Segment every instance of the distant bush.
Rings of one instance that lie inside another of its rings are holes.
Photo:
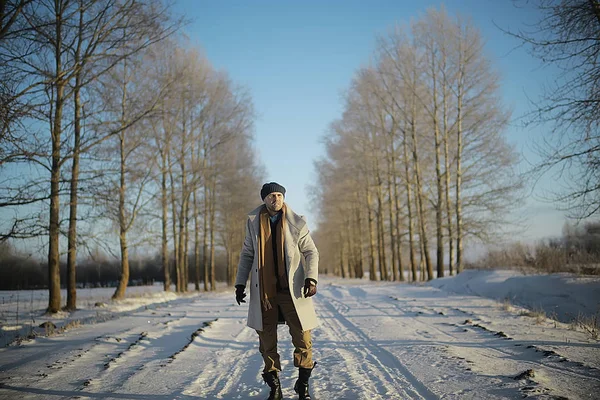
[[[519,242],[515,242],[499,247],[488,249],[486,254],[465,266],[467,268],[485,269],[490,268],[513,268],[540,271],[551,273],[558,272],[571,272],[581,274],[600,275],[600,222],[589,222],[580,227],[576,227],[566,224],[563,230],[563,236],[559,238],[542,240],[530,245]]]
[[[600,310],[594,315],[587,317],[582,315],[578,315],[576,322],[577,326],[585,332],[592,338],[596,341],[600,336]]]

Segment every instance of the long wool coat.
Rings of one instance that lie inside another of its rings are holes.
[[[304,217],[293,212],[287,204],[284,247],[286,267],[291,296],[301,324],[304,331],[315,328],[318,324],[312,298],[305,298],[302,293],[306,277],[318,281],[318,266],[319,254],[311,237]],[[245,239],[240,256],[235,285],[246,285],[250,275],[249,306],[247,325],[252,328],[261,331],[263,330],[261,300],[259,287],[260,283],[258,271],[258,237],[260,233],[260,220],[259,215],[263,205],[261,205],[248,214]]]

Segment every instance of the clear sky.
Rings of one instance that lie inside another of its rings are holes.
[[[506,29],[516,29],[538,18],[534,11],[515,7],[510,0],[454,0],[448,1],[360,0],[278,0],[177,0],[174,11],[193,20],[184,29],[190,43],[202,49],[214,67],[228,72],[233,81],[244,86],[250,91],[258,116],[255,126],[256,146],[267,172],[266,180],[279,182],[287,188],[286,200],[295,211],[306,215],[314,223],[317,215],[311,212],[307,186],[317,179],[312,161],[325,154],[320,140],[331,122],[341,116],[343,103],[341,96],[358,68],[368,63],[374,52],[376,36],[383,34],[395,24],[405,24],[421,15],[427,8],[445,6],[449,13],[470,17],[485,38],[487,55],[502,77],[502,93],[506,105],[512,108],[514,120],[529,110],[528,98],[538,97],[541,84],[550,78],[551,69],[540,67],[540,62],[532,58],[522,49],[516,48],[519,43],[501,31],[495,24]],[[522,209],[516,211],[527,216],[528,229],[521,235],[524,240],[559,235],[565,218],[551,205],[532,198],[525,201]],[[520,129],[516,119],[506,131],[507,137],[528,160],[535,161],[536,157],[531,151],[532,144],[541,131]],[[552,179],[548,176],[538,184],[533,194],[539,196]],[[522,171],[528,167],[523,162]]]

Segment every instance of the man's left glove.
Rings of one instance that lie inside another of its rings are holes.
[[[304,297],[306,298],[314,296],[317,292],[317,283],[314,279],[308,278],[306,278],[305,281],[303,291]]]
[[[243,285],[236,285],[236,300],[238,304],[239,305],[246,302],[244,299],[246,297],[245,290],[245,286]]]

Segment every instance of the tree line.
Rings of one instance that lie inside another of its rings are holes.
[[[464,265],[464,243],[469,237],[489,240],[509,218],[510,212],[519,200],[523,184],[515,169],[520,157],[503,135],[511,114],[501,100],[499,75],[486,55],[482,35],[469,19],[451,16],[443,9],[430,10],[407,26],[396,26],[378,40],[378,45],[370,63],[357,71],[345,96],[345,105],[342,116],[332,124],[324,139],[326,155],[314,164],[319,173],[318,181],[314,188],[314,202],[322,212],[316,239],[327,271],[345,277],[363,277],[367,272],[371,280],[415,280],[443,277],[447,268],[450,274],[461,272]]]
[[[223,72],[214,69],[205,57],[176,34],[186,21],[170,13],[168,3],[156,0],[6,0],[0,2],[0,183],[1,241],[40,238],[48,255],[49,313],[61,310],[61,255],[66,254],[66,310],[76,309],[78,251],[102,248],[107,252],[118,248],[119,278],[113,299],[123,298],[130,279],[130,248],[158,248],[165,291],[174,283],[178,292],[188,291],[188,282],[194,282],[196,289],[215,290],[215,259],[224,253],[228,281],[233,281],[235,257],[243,243],[243,216],[254,203],[262,169],[252,150],[254,112],[250,95]]]
[[[600,5],[599,0],[512,0],[517,9],[534,9],[538,17],[521,29],[498,28],[518,41],[544,67],[553,67],[559,70],[542,89],[540,97],[530,99],[531,110],[517,118],[526,127],[540,127],[545,135],[533,145],[539,159],[523,177],[513,173],[518,155],[501,135],[510,115],[500,101],[497,73],[484,53],[481,36],[468,19],[448,16],[444,9],[431,10],[408,26],[397,28],[381,39],[370,66],[358,71],[346,97],[346,105],[342,118],[334,123],[325,138],[326,156],[315,165],[322,174],[315,188],[315,203],[323,208],[321,246],[332,270],[343,276],[362,276],[366,270],[372,279],[404,279],[404,268],[408,269],[412,280],[434,277],[429,251],[435,249],[436,276],[443,276],[445,262],[450,273],[460,272],[464,265],[464,242],[472,237],[493,246],[478,265],[504,261],[550,271],[558,271],[573,265],[594,269],[598,256],[588,245],[581,247],[581,237],[595,237],[595,232],[582,235],[564,234],[562,240],[549,239],[531,249],[519,243],[498,251],[493,248],[496,243],[494,232],[502,229],[510,210],[521,198],[522,178],[529,178],[527,185],[531,191],[543,175],[551,174],[556,184],[546,192],[546,198],[576,222],[585,221],[584,230],[595,225],[600,206],[598,170],[599,91]]]
[[[46,264],[11,246],[10,241],[5,241],[0,246],[0,290],[42,290],[48,288],[48,269]],[[121,275],[120,259],[99,252],[77,262],[76,288],[113,288],[118,285]],[[164,268],[160,253],[142,253],[138,251],[130,258],[130,274],[128,286],[149,285],[163,285],[164,275]],[[215,279],[219,282],[227,282],[226,254],[218,251],[215,261]],[[67,278],[66,260],[62,258],[60,268],[60,276],[61,282],[66,282]],[[188,254],[188,260],[187,264],[189,276],[194,276],[194,254]],[[171,276],[175,276],[175,259],[172,255],[168,263]]]

